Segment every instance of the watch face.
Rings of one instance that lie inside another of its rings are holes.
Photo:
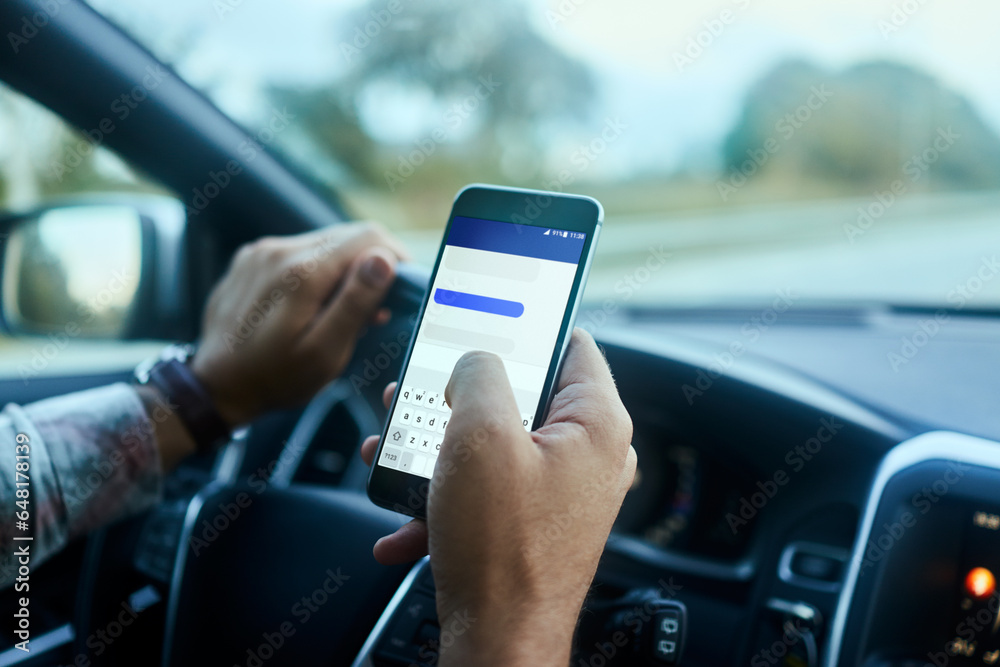
[[[183,363],[187,363],[190,358],[193,357],[196,348],[190,344],[172,344],[163,348],[156,357],[152,357],[143,361],[138,364],[133,372],[134,381],[140,384],[147,384],[149,381],[149,373],[156,364],[164,361],[177,360]]]
[[[192,344],[172,344],[162,349],[158,360],[167,361],[175,359],[183,363],[187,363],[190,358],[194,356],[195,348]]]
[[[149,381],[149,374],[153,367],[159,360],[158,358],[149,358],[139,363],[133,371],[133,380],[138,384],[146,385]]]

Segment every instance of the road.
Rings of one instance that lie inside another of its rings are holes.
[[[610,298],[635,304],[666,304],[683,306],[771,301],[779,290],[790,290],[803,300],[868,300],[901,304],[949,304],[948,297],[960,285],[978,286],[977,273],[992,278],[1000,269],[991,259],[1000,256],[1000,193],[935,196],[911,195],[897,200],[863,229],[859,224],[859,208],[879,212],[878,200],[847,200],[675,215],[669,218],[607,218],[585,297],[592,303]],[[420,262],[431,263],[441,236],[438,232],[402,234]],[[982,282],[967,306],[1000,308],[1000,277]],[[655,259],[661,249],[671,255],[665,263]]]
[[[816,300],[851,301],[865,300],[903,304],[960,305],[958,288],[963,287],[968,298],[963,307],[1000,308],[1000,267],[995,263],[1000,254],[1000,193],[933,196],[911,195],[894,202],[864,230],[858,224],[859,208],[878,212],[877,200],[847,200],[674,215],[668,218],[612,217],[606,221],[585,298],[593,305],[612,298],[614,305],[663,304],[681,306],[771,303],[779,293],[792,295],[798,305]],[[76,340],[60,341],[44,339],[0,340],[0,377],[26,377],[130,368],[159,349],[161,342],[122,343]],[[441,232],[401,232],[417,261],[429,266],[434,259]]]

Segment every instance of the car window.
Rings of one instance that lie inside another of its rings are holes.
[[[28,210],[59,198],[101,192],[135,192],[164,194],[163,190],[131,168],[113,152],[92,142],[47,109],[0,83],[0,210],[7,212]],[[0,332],[0,379],[20,379],[26,381],[49,375],[99,373],[130,368],[162,346],[162,342],[126,342],[84,339],[80,333],[84,330],[82,321],[75,326],[61,325],[45,335],[12,337]],[[22,289],[37,290],[23,299],[37,311],[52,310],[59,295],[85,303],[100,293],[103,282],[95,279],[102,271],[112,249],[102,248],[103,256],[84,257],[69,289],[57,289],[51,278],[58,277],[52,272],[21,283]],[[49,221],[47,233],[24,234],[18,241],[38,245],[40,251],[62,250],[70,236],[57,219]],[[89,328],[99,332],[94,326],[108,310],[93,310]],[[109,292],[108,303],[112,306],[127,295]],[[95,224],[114,224],[109,220],[94,220]],[[139,270],[136,266],[129,269],[133,275]],[[77,304],[70,304],[73,312],[77,312]]]
[[[276,126],[265,142],[341,195],[358,217],[379,218],[402,235],[422,260],[432,258],[454,192],[472,180],[596,195],[608,216],[587,297],[629,304],[694,305],[765,302],[791,294],[795,302],[874,303],[993,308],[1000,305],[1000,270],[993,252],[1000,243],[996,214],[1000,198],[1000,88],[994,84],[1000,53],[992,28],[1000,22],[1000,5],[982,0],[961,4],[858,0],[803,3],[790,0],[734,0],[669,4],[654,0],[497,0],[493,2],[378,0],[331,3],[291,0],[279,6],[235,0],[156,2],[152,0],[90,0],[91,5],[119,24],[251,131]]]

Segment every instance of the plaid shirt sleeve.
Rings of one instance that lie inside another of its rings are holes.
[[[0,414],[0,547],[0,590],[14,582],[23,549],[27,545],[32,570],[74,538],[113,521],[149,508],[159,500],[162,492],[162,473],[155,441],[153,426],[135,389],[126,383],[117,384],[45,400],[22,407],[10,404]],[[28,486],[17,487],[15,444],[26,439],[29,448]],[[24,531],[15,514],[23,509],[16,505],[18,488],[28,488],[29,527]],[[18,536],[33,536],[32,541],[14,540]]]

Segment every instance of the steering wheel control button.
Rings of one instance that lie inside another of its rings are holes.
[[[815,667],[820,663],[818,637],[822,628],[822,615],[818,608],[805,602],[775,598],[770,598],[764,603],[769,615],[764,617],[758,636],[758,650],[756,654],[759,662],[773,662],[784,661],[780,664],[794,664],[806,667]],[[923,660],[915,664],[926,664]]]
[[[435,582],[434,581],[432,568],[428,567],[423,568],[417,581],[417,585],[429,592],[432,596],[436,594]]]
[[[658,665],[673,665],[679,663],[683,648],[686,626],[686,611],[684,606],[676,602],[665,600],[653,601],[652,630],[649,634],[650,643],[647,654],[652,658],[652,663]]]
[[[670,609],[657,612],[654,616],[654,631],[652,637],[652,654],[655,659],[665,664],[675,664],[679,653],[681,638],[681,624],[682,620],[680,611],[676,609]]]
[[[378,645],[377,652],[379,660],[374,664],[409,665],[428,666],[436,664],[438,652],[440,630],[437,622],[435,598],[417,589],[411,589],[408,595],[402,600]]]
[[[436,623],[429,621],[424,621],[418,630],[417,634],[414,641],[418,646],[433,645],[438,645],[440,637],[440,628]]]
[[[620,597],[588,603],[588,612],[580,618],[579,637],[587,637],[586,646],[580,645],[573,664],[614,666],[623,665],[646,665],[650,667],[661,667],[681,664],[685,645],[687,612],[685,605],[678,600],[664,597],[662,589],[642,588],[629,591]]]

